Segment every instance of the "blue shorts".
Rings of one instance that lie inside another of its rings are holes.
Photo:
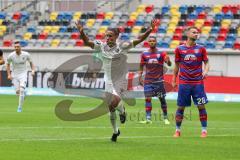
[[[180,84],[178,89],[178,93],[177,104],[179,106],[191,106],[191,97],[192,97],[194,104],[198,106],[199,105],[203,105],[208,103],[208,100],[204,89],[204,85],[202,84],[198,84],[194,85],[190,84]]]
[[[164,97],[166,96],[166,92],[164,86],[164,82],[155,82],[157,83],[144,84],[144,93],[145,97]]]

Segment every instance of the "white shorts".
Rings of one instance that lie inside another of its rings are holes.
[[[19,74],[21,75],[14,76],[12,82],[16,90],[19,90],[20,88],[21,87],[26,88],[27,82],[27,74],[25,73],[23,74]]]
[[[125,92],[127,89],[127,84],[128,86],[127,80],[121,80],[114,82],[114,86],[112,82],[108,82],[108,80],[105,84],[105,92],[106,92],[116,95],[120,97],[123,97]]]

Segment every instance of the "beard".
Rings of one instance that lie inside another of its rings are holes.
[[[190,38],[191,41],[195,42],[197,39],[198,38]]]

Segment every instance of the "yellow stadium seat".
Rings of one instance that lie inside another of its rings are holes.
[[[141,26],[134,26],[132,30],[132,33],[137,34],[139,34],[142,28]]]
[[[112,18],[114,14],[113,12],[107,12],[105,16],[105,19],[112,19]]]
[[[170,9],[170,13],[173,14],[179,11],[179,6],[177,5],[172,5]]]
[[[204,34],[209,34],[209,33],[211,30],[211,26],[204,26],[203,28],[202,26],[201,33]]]
[[[101,33],[105,33],[107,31],[108,27],[109,26],[102,26],[100,27],[98,32]]]
[[[23,39],[26,40],[30,40],[32,37],[32,33],[28,32],[24,34]]]
[[[130,14],[130,18],[128,19],[135,20],[136,20],[138,16],[138,13],[137,12],[133,12]]]
[[[45,26],[43,31],[44,33],[48,33],[52,30],[52,26]]]
[[[52,39],[51,46],[52,47],[58,47],[60,42],[60,40],[58,39],[54,39],[53,41]]]
[[[173,40],[170,44],[170,48],[173,49],[175,49],[180,43],[181,42],[177,40]]]
[[[200,28],[201,28],[204,23],[204,19],[197,19],[195,22],[195,27]]]
[[[0,25],[2,25],[3,20],[1,18],[0,21]]]
[[[231,20],[229,19],[223,19],[221,23],[221,26],[224,27],[229,27],[231,23]]]
[[[136,12],[141,13],[145,11],[146,5],[142,4],[143,5],[139,5],[137,8]]]
[[[95,19],[88,19],[86,24],[88,27],[92,27],[94,25],[95,21]]]
[[[218,13],[222,11],[222,5],[215,5],[213,8],[213,12],[216,13]]]
[[[5,32],[0,31],[0,37],[2,37],[3,36]]]
[[[58,26],[53,26],[51,30],[52,33],[58,33],[60,27]]]
[[[57,19],[58,13],[59,12],[52,12],[50,15],[50,20],[54,21],[55,20]]]
[[[173,17],[171,18],[178,18],[178,20],[181,16],[181,13],[177,11],[175,12],[173,12],[171,16]]]
[[[175,18],[173,19],[171,19],[168,25],[170,26],[168,27],[172,26],[170,27],[175,27],[178,23],[179,19]]]
[[[7,31],[7,27],[3,25],[0,25],[0,31],[2,32],[6,32]]]
[[[80,18],[82,14],[81,12],[75,12],[73,16],[73,20],[75,20],[75,21],[80,19]]]
[[[173,26],[170,27],[170,25],[167,29],[167,34],[173,34],[175,32],[176,26],[175,27]]]

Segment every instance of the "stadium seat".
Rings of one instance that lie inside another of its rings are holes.
[[[59,32],[59,28],[61,27],[57,26],[52,26],[51,31],[51,33],[58,33]]]
[[[186,21],[186,26],[189,27],[194,25],[194,20],[190,20],[190,19]]]
[[[15,12],[12,17],[13,20],[20,20],[21,18],[21,12]]]
[[[21,47],[25,47],[28,46],[28,41],[25,40],[21,40],[20,43]]]
[[[226,40],[226,41],[230,41],[234,42],[236,39],[236,35],[234,34],[228,34]]]
[[[169,12],[170,7],[167,5],[165,6],[163,6],[161,10],[162,15],[163,14],[167,14],[165,13]]]
[[[222,7],[222,11],[225,15],[225,13],[229,12],[231,7],[229,5],[225,5]]]
[[[58,14],[58,12],[52,12],[50,15],[50,20],[53,21],[57,20]]]
[[[240,13],[239,12],[240,9],[239,6],[233,5],[230,7],[230,11],[234,14]]]
[[[203,25],[206,26],[212,26],[213,24],[213,20],[211,19],[206,19]]]
[[[193,11],[194,13],[195,7],[191,5],[189,6],[188,6],[187,10],[188,14],[192,13]]]
[[[202,13],[204,11],[205,7],[206,6],[203,6],[199,5],[195,7],[195,10],[197,14]]]
[[[217,41],[215,44],[215,49],[216,49],[220,50],[224,48],[225,41]]]
[[[217,38],[217,41],[225,41],[226,37],[226,34],[219,34]]]
[[[141,32],[141,28],[143,27],[140,26],[134,26],[132,29],[132,33],[137,34],[139,34]]]
[[[202,32],[200,33],[207,34],[211,31],[211,27],[209,26],[204,26],[201,31]]]
[[[80,12],[75,12],[73,16],[73,20],[76,21],[80,19],[82,13]]]
[[[195,22],[195,27],[200,28],[202,27],[204,23],[204,19],[197,19]]]
[[[141,13],[145,11],[145,9],[146,5],[142,4],[138,6],[136,10],[138,13]]]
[[[166,42],[162,41],[164,42],[160,42],[160,44],[158,44],[158,47],[161,48],[169,48],[169,44],[170,43]]]
[[[170,12],[173,16],[173,14],[179,12],[179,6],[177,5],[172,5],[170,8]]]
[[[71,12],[64,12],[64,19],[68,21],[71,21],[73,17],[73,13]]]
[[[178,40],[173,40],[170,45],[171,50],[172,49],[175,49],[180,43],[180,41]]]
[[[86,26],[91,28],[91,26],[92,28],[95,22],[95,19],[88,19],[86,23]]]
[[[221,27],[219,31],[219,34],[227,34],[228,32],[228,28],[224,27]]]
[[[215,49],[215,43],[213,42],[206,42],[205,45],[206,48],[209,49]]]
[[[236,41],[233,46],[233,50],[234,49],[240,50],[240,41]]]
[[[0,32],[4,32],[4,34],[7,30],[7,27],[3,25],[1,25],[0,28]]]
[[[230,26],[231,22],[231,20],[229,19],[223,19],[221,22],[221,27],[226,27],[226,28]]]
[[[128,33],[123,33],[122,35],[121,33],[120,39],[124,41],[126,41],[130,39],[130,37]]]
[[[135,20],[131,20],[131,19],[127,21],[126,25],[130,27],[133,27],[135,23]]]
[[[154,8],[154,6],[153,5],[149,5],[145,7],[145,12],[148,13],[152,12]]]
[[[44,32],[39,34],[39,39],[45,40],[46,38],[47,40],[48,35],[49,34]]]
[[[114,13],[112,12],[107,12],[105,15],[105,19],[112,19],[114,15]]]
[[[221,12],[216,14],[215,13],[215,18],[213,19],[218,20],[222,20],[224,18],[224,14]]]
[[[105,35],[104,33],[100,33],[96,34],[95,38],[98,40],[100,40],[104,39]]]
[[[3,47],[11,47],[12,45],[12,40],[4,40],[3,43]]]
[[[36,31],[36,27],[34,26],[29,27],[27,28],[27,32],[35,33]]]
[[[65,26],[61,26],[59,29],[60,34],[61,33],[63,33],[67,32],[67,27]]]
[[[197,17],[199,19],[205,19],[206,17],[206,13],[204,12],[200,12]]]
[[[5,19],[7,14],[4,12],[0,12],[0,19]]]
[[[102,21],[102,26],[109,26],[111,24],[110,20],[105,19],[105,20]]]
[[[77,40],[75,44],[75,46],[80,47],[84,46],[84,44],[83,40]]]
[[[79,39],[80,38],[80,34],[77,32],[73,32],[71,35],[71,39]]]
[[[60,42],[60,40],[58,39],[53,39],[51,43],[51,47],[58,47]]]
[[[225,48],[231,48],[232,49],[233,48],[233,44],[235,44],[231,41],[226,41],[224,47]]]
[[[222,11],[222,5],[215,5],[213,8],[213,12],[216,13],[218,13]]]
[[[167,30],[167,34],[173,34],[175,31],[176,27],[168,27]]]
[[[179,7],[179,11],[182,15],[183,14],[187,13],[187,5],[182,5]]]
[[[99,12],[98,14],[97,12],[96,19],[104,19],[105,17],[105,13],[103,12]]]
[[[177,28],[176,26],[175,33],[178,34],[183,33],[184,29],[182,26],[178,26]]]
[[[181,41],[182,39],[182,34],[174,34],[172,40],[176,40]]]
[[[28,33],[25,33],[23,37],[25,41],[26,40],[30,40],[32,37],[32,33],[30,32],[26,32]]]
[[[108,27],[106,26],[102,26],[100,27],[98,32],[101,33],[105,33],[106,32]]]

